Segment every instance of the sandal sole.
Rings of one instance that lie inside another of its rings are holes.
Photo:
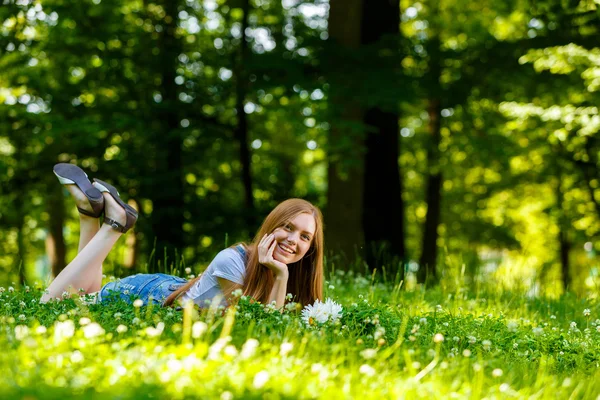
[[[97,201],[101,199],[102,195],[100,191],[92,185],[84,171],[80,168],[74,165],[65,163],[55,164],[53,171],[54,173],[62,184],[74,184],[78,186],[86,196],[89,199]]]

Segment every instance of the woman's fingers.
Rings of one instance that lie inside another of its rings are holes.
[[[264,244],[268,235],[269,234],[265,234],[261,240],[260,241],[258,245],[259,247]]]
[[[277,242],[274,240],[270,246],[269,249],[268,254],[270,258],[273,258],[273,253]]]

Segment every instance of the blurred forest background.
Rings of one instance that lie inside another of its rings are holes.
[[[141,213],[135,232],[123,237],[104,265],[108,275],[192,269],[197,274],[223,246],[251,239],[262,219],[281,199],[302,196],[321,207],[325,216],[327,269],[376,269],[411,283],[476,285],[487,280],[502,288],[523,288],[533,295],[559,296],[566,288],[580,295],[597,295],[600,203],[600,118],[598,107],[600,96],[600,3],[596,0],[186,0],[0,0],[0,283],[47,280],[77,253],[78,213],[51,170],[56,162],[74,162],[93,176],[114,184]]]

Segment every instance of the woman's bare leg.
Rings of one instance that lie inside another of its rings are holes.
[[[78,250],[79,254],[100,229],[99,219],[85,215],[80,213],[80,232]],[[77,206],[88,211],[93,211],[93,210],[88,200],[82,191],[74,184],[64,185],[75,201]],[[102,284],[102,262],[96,266],[95,281],[90,287],[89,292],[100,291]]]
[[[76,293],[79,289],[83,289],[86,294],[100,290],[96,287],[98,278],[98,265],[101,268],[102,263],[105,259],[122,233],[112,228],[111,226],[104,224],[82,249],[72,261],[60,273],[49,286],[47,292],[42,296],[41,301],[46,302],[51,299],[61,297],[63,292]],[[126,214],[124,209],[107,193],[103,193],[105,204],[105,212],[108,217],[124,225],[126,221]],[[87,235],[93,230],[91,223],[89,229],[85,228]]]

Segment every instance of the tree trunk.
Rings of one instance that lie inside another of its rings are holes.
[[[175,82],[178,56],[183,50],[179,39],[174,36],[177,26],[179,2],[171,2],[165,1],[162,5],[167,15],[162,19],[163,31],[159,33],[158,46],[160,50],[161,61],[157,63],[162,79],[163,102],[157,112],[156,120],[161,128],[155,134],[156,152],[156,169],[153,179],[153,185],[148,194],[153,203],[152,220],[152,229],[156,239],[156,259],[165,264],[176,262],[175,258],[177,251],[184,246],[183,228],[184,213],[182,150],[182,139],[179,131],[178,100],[178,91]],[[159,268],[157,264],[149,266],[150,272],[168,271],[168,265],[163,265]]]
[[[404,240],[404,209],[400,171],[398,162],[399,154],[399,131],[398,114],[396,110],[386,110],[378,106],[368,109],[365,114],[364,122],[368,130],[366,134],[365,175],[365,183],[363,195],[363,222],[367,264],[372,269],[379,268],[384,265],[393,269],[403,265],[406,260]],[[378,0],[363,3],[362,18],[362,45],[375,44],[387,35],[399,35],[400,19],[400,7],[397,1]],[[389,49],[396,53],[398,49]],[[382,218],[383,214],[383,209],[386,217]],[[405,268],[401,268],[401,274]]]
[[[236,90],[236,104],[237,126],[235,130],[236,138],[239,144],[240,152],[240,160],[242,168],[242,178],[244,190],[244,199],[246,220],[249,230],[256,226],[255,215],[255,208],[253,196],[251,171],[250,152],[248,142],[248,125],[247,116],[244,109],[245,101],[247,90],[247,75],[245,71],[247,63],[249,49],[246,40],[246,31],[248,24],[250,5],[249,0],[243,0],[242,7],[243,13],[240,44],[239,55],[235,68]]]
[[[348,87],[354,83],[335,79],[338,72],[334,70],[330,101],[337,120],[332,122],[329,138],[327,206],[325,211],[326,245],[329,252],[345,267],[355,259],[356,253],[362,246],[363,241],[362,216],[362,202],[364,178],[362,151],[364,144],[364,137],[341,127],[349,122],[362,124],[363,114],[357,102],[347,97]],[[330,0],[329,38],[341,51],[359,48],[361,39],[360,31],[361,21],[362,0]],[[345,65],[345,60],[341,56],[336,65]]]
[[[570,271],[569,254],[571,245],[568,239],[568,222],[563,205],[564,195],[561,186],[562,178],[559,173],[556,188],[556,198],[558,217],[557,225],[559,229],[558,236],[560,257],[563,287],[565,294],[570,288],[572,280]]]
[[[63,270],[66,265],[66,249],[63,232],[65,220],[65,210],[63,190],[63,185],[54,184],[49,186],[49,190],[47,199],[49,218],[49,228],[48,238],[50,247],[48,253],[52,274],[54,278]]]
[[[440,156],[439,147],[441,138],[440,129],[440,119],[441,113],[440,101],[437,99],[431,99],[429,105],[428,110],[431,139],[427,155],[428,173],[426,194],[427,212],[424,227],[422,246],[422,251],[419,268],[417,275],[417,281],[421,283],[435,283],[438,279],[436,267],[437,265],[437,244],[438,234],[437,230],[440,222],[441,200],[442,175],[440,167]]]

